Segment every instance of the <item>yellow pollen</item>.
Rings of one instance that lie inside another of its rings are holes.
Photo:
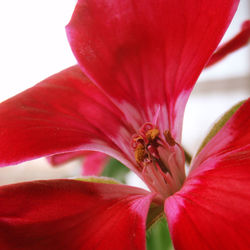
[[[146,136],[149,141],[153,141],[158,137],[160,132],[159,131],[157,128],[152,128],[154,129],[149,130],[146,132]]]
[[[144,140],[143,139],[143,137],[139,135],[133,139],[135,140],[134,141]]]
[[[142,144],[138,144],[136,148],[134,153],[136,161],[138,162],[136,163],[140,163],[143,162],[146,156],[146,153],[145,148]]]

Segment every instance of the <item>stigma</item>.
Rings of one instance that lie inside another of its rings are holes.
[[[135,160],[137,164],[137,168],[141,174],[142,178],[148,186],[151,191],[160,194],[164,198],[168,197],[180,189],[185,179],[185,159],[184,152],[180,145],[174,139],[169,130],[161,131],[160,132],[159,128],[151,123],[146,123],[139,129],[138,133],[133,136],[131,145],[134,153]]]

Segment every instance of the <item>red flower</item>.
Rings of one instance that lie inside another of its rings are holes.
[[[250,140],[250,100],[246,101],[216,135],[206,145],[193,161],[187,179],[184,170],[184,155],[181,145],[181,134],[183,115],[186,102],[196,80],[220,41],[236,10],[238,0],[184,0],[180,1],[160,0],[121,0],[79,0],[71,21],[67,28],[69,40],[79,64],[50,77],[32,88],[0,104],[0,162],[2,166],[53,154],[83,150],[100,151],[118,159],[136,173],[148,185],[150,192],[129,186],[109,183],[108,179],[101,183],[93,183],[74,180],[38,181],[4,186],[0,187],[0,248],[8,249],[145,249],[146,218],[149,210],[149,222],[164,209],[175,249],[247,249],[250,245],[249,237],[250,227],[250,193],[249,188]]]
[[[48,161],[54,166],[57,166],[74,158],[80,157],[84,157],[85,159],[82,170],[82,175],[100,175],[105,167],[105,163],[107,162],[107,158],[104,154],[97,152],[82,151],[82,152],[79,151],[71,153],[66,153],[58,154],[47,157]],[[212,66],[223,59],[229,54],[243,47],[249,43],[250,39],[250,20],[246,20],[242,25],[241,30],[237,35],[235,35],[232,39],[216,49],[216,50],[211,57],[205,67],[209,67]]]

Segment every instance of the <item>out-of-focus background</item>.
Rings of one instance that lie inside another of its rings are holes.
[[[77,0],[45,0],[41,1],[27,0],[0,1],[0,28],[1,32],[0,47],[0,75],[1,79],[0,90],[0,102],[20,92],[47,77],[63,69],[76,63],[75,59],[72,53],[67,40],[64,27],[69,21]],[[194,154],[204,136],[214,121],[230,107],[239,101],[248,97],[250,93],[250,45],[229,56],[223,61],[203,72],[189,100],[185,114],[183,136],[183,143],[186,149],[192,154]],[[0,185],[34,179],[64,178],[79,175],[81,171],[81,160],[76,160],[59,168],[51,168],[45,159],[39,159],[14,166],[6,167],[0,169]],[[241,0],[240,6],[234,19],[230,27],[223,40],[226,41],[239,31],[241,23],[250,17],[250,4],[249,0]],[[128,178],[128,183],[135,185],[141,185],[136,177],[131,174]]]

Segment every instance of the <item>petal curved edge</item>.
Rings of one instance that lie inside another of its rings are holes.
[[[78,66],[74,66],[48,78],[31,88],[15,96],[0,104],[0,166],[14,164],[39,157],[60,153],[85,150],[103,151],[124,162],[127,166],[132,165],[128,162],[131,136],[134,132],[128,126],[123,115],[109,99],[95,85],[91,83]]]
[[[124,185],[110,184],[92,183],[70,180],[54,180],[52,181],[38,181],[4,186],[0,187],[0,202],[5,205],[0,207],[0,247],[7,250],[18,249],[76,249],[125,250],[131,249],[145,250],[145,227],[147,214],[153,195],[144,190]]]
[[[180,141],[184,108],[188,97],[201,71],[220,41],[229,24],[238,6],[239,0],[214,0],[210,1],[202,0],[198,5],[196,0],[169,1],[163,0],[139,0],[135,1],[129,0],[78,0],[72,19],[66,28],[69,41],[80,66],[90,79],[102,88],[113,100],[121,110],[125,111],[129,108],[130,112],[125,112],[129,120],[133,121],[134,126],[142,125],[141,121],[152,121],[157,114],[159,123],[165,130],[169,129],[176,140]]]
[[[100,175],[102,172],[106,164],[108,159],[107,155],[102,153],[89,151],[75,151],[77,152],[73,152],[58,154],[47,157],[47,159],[51,165],[57,167],[71,160],[76,159],[78,158],[83,160],[82,169],[82,175]]]
[[[198,171],[204,171],[199,166],[203,162],[212,158],[215,160],[221,157],[221,155],[230,153],[233,151],[237,151],[244,148],[250,144],[250,115],[249,117],[250,109],[250,98],[248,98],[233,115],[219,131],[205,146],[198,154],[194,159],[191,165],[189,176],[194,174]]]
[[[166,200],[165,205],[165,211],[173,242],[176,250],[202,249],[207,250],[227,249],[232,250],[237,249],[242,250],[249,249],[250,245],[250,214],[249,210],[250,206],[250,173],[249,169],[250,163],[250,146],[244,147],[246,148],[226,154],[215,160],[213,158],[202,163],[199,167],[201,171],[189,177],[181,190]]]
[[[67,163],[67,162],[77,158],[81,158],[85,156],[86,155],[88,151],[75,151],[77,152],[72,152],[57,154],[49,156],[46,158],[51,165],[57,167],[57,166],[62,164]]]

